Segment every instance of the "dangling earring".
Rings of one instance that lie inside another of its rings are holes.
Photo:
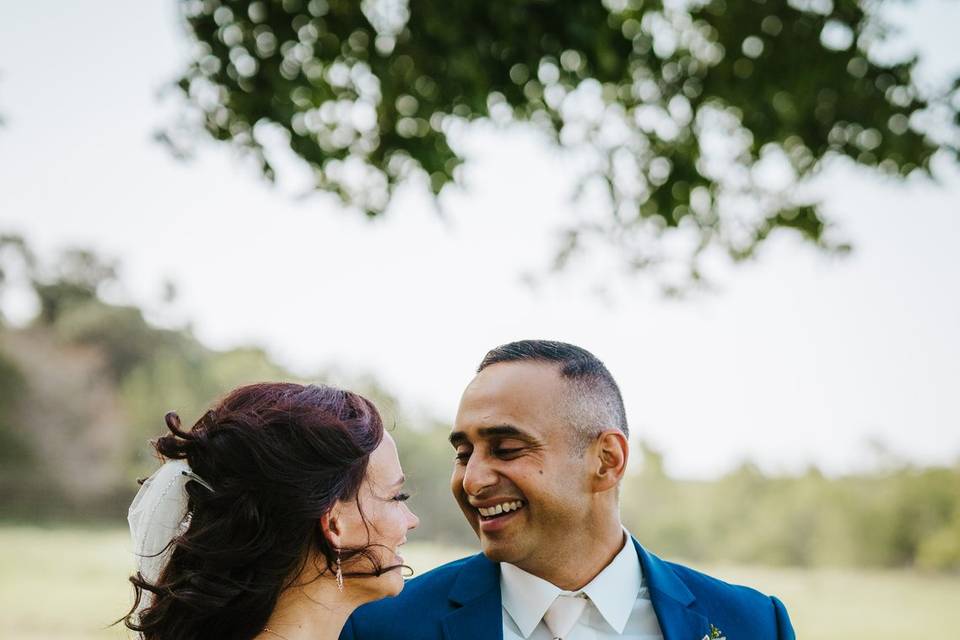
[[[336,558],[336,579],[338,590],[343,593],[344,588],[344,584],[341,563],[341,551],[338,547],[336,550],[337,557]]]

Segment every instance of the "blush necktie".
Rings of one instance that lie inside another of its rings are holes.
[[[585,594],[559,595],[544,614],[543,619],[554,640],[564,640],[582,614],[587,602]]]

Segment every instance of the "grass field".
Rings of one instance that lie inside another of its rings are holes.
[[[131,593],[126,577],[132,568],[126,531],[117,529],[52,529],[0,526],[0,640],[89,640],[128,637],[121,626],[107,627],[128,609]],[[919,574],[915,572],[817,569],[811,570],[730,566],[698,567],[732,582],[744,583],[779,596],[787,605],[801,640],[891,640],[956,637],[955,630],[960,629],[960,577]],[[405,547],[404,556],[419,573],[463,554],[463,550],[412,543]]]

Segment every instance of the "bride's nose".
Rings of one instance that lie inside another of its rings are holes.
[[[418,526],[420,521],[418,516],[411,511],[408,506],[407,511],[408,515],[407,522],[407,530],[411,530],[414,529]]]

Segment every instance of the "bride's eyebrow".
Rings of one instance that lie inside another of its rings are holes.
[[[406,476],[402,475],[393,483],[386,486],[377,484],[370,480],[370,490],[373,495],[384,500],[389,500],[393,498],[381,496],[380,492],[386,490],[387,493],[399,488],[406,482]]]

